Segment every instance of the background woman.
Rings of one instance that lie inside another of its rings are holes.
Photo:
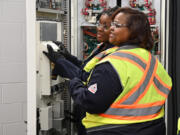
[[[72,79],[75,77],[79,78],[81,81],[86,82],[91,70],[88,70],[91,65],[93,65],[95,58],[94,57],[101,52],[112,47],[113,47],[113,45],[109,43],[108,38],[109,40],[110,28],[112,20],[112,16],[115,11],[120,7],[117,6],[113,8],[110,8],[107,10],[101,13],[97,18],[98,22],[97,23],[97,40],[101,43],[95,48],[91,54],[84,62],[80,60],[76,57],[70,54],[63,45],[59,42],[55,41],[54,43],[61,47],[59,52],[54,52],[54,50],[50,47],[52,46],[48,46],[48,53],[46,52],[44,52],[49,59],[53,62],[55,63],[55,69],[53,70],[53,74],[55,75],[59,75],[66,78]],[[79,104],[75,102],[74,111],[74,115],[77,122],[76,124],[78,132],[78,135],[85,135],[85,129],[81,121],[82,119],[85,115],[85,110]],[[87,107],[89,106],[86,103]]]

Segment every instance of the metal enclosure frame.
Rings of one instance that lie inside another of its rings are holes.
[[[37,133],[36,129],[37,127],[36,123],[37,119],[36,108],[37,108],[36,91],[36,49],[36,38],[35,34],[36,26],[36,0],[26,0],[26,41],[27,61],[27,99],[28,97],[27,104],[27,135],[36,135]],[[71,30],[71,19],[70,17],[71,13],[69,9],[70,9],[71,4],[71,0],[63,0],[65,4],[64,6],[65,6],[64,10],[65,10],[64,20],[63,22],[65,27],[67,28],[65,32],[64,30],[63,33],[65,38],[62,40],[65,44],[68,49],[69,50],[70,50],[71,40],[70,41],[71,37],[70,38],[71,33],[70,28]],[[71,135],[71,133],[68,133],[68,135]]]
[[[35,0],[26,0],[26,36],[27,44],[26,42],[27,58],[27,84],[28,96],[27,94],[28,100],[28,112],[27,116],[28,121],[27,128],[27,135],[36,135],[36,69],[35,64],[36,66],[35,55],[35,51],[34,51],[36,47],[35,42],[35,17],[36,19],[35,12]],[[175,50],[180,49],[175,47],[179,42],[180,44],[179,38],[177,41],[177,35],[178,37],[175,26],[176,27],[179,21],[176,20],[177,14],[177,10],[179,11],[176,6],[180,5],[180,3],[176,0],[162,0],[161,3],[162,4],[161,9],[162,9],[161,14],[161,30],[165,30],[163,31],[165,32],[161,31],[161,43],[164,44],[165,50],[163,50],[163,48],[161,53],[167,54],[162,57],[162,61],[164,61],[164,64],[166,68],[171,74],[173,76],[176,74],[172,71],[177,72],[177,69],[172,67],[175,66],[177,61],[170,61],[173,60],[177,60],[176,54]],[[177,110],[177,106],[173,107],[172,104],[177,105],[177,95],[176,97],[177,92],[175,90],[180,87],[173,86],[173,91],[170,95],[169,99],[168,100],[168,106],[166,103],[166,108],[167,132],[168,135],[174,135],[171,133],[176,133],[176,128],[177,124],[176,121],[177,116],[176,115],[178,111]],[[69,31],[68,30],[69,37],[67,40],[67,44],[68,48],[73,54],[77,55],[78,53],[79,52],[75,51],[78,47],[78,38],[74,37],[74,45],[71,49],[70,47],[71,41],[72,43],[72,39],[70,36],[71,32]],[[75,18],[79,15],[78,14],[74,8],[75,13],[74,18],[75,22],[74,26],[74,31],[73,33],[76,37],[76,33],[77,29],[76,29],[78,22]],[[71,6],[71,1],[69,0],[68,7],[66,10],[72,9]],[[78,0],[75,0],[76,5],[78,7],[77,3],[76,2]],[[70,22],[67,26],[71,26]],[[173,80],[177,82],[176,78]],[[178,93],[178,97],[180,97],[180,94]],[[67,14],[71,14],[69,11]],[[171,47],[168,45],[172,45]],[[70,21],[70,18],[66,18],[69,19]],[[168,21],[171,20],[170,22]]]
[[[35,28],[36,12],[35,14],[36,8],[36,4],[35,0],[26,0],[26,39],[27,65],[27,99],[28,97],[27,104],[27,135],[36,135],[36,50],[36,38],[34,32],[35,34]]]

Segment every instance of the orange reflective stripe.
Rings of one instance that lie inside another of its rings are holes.
[[[129,105],[125,105],[119,104],[121,105],[113,104],[112,103],[111,108],[123,108],[130,109],[141,108],[145,108],[155,106],[159,106],[164,104],[165,102],[165,100],[161,100],[163,101],[159,101],[152,103],[138,104]]]
[[[98,59],[99,61],[105,57],[108,53],[104,52],[102,52],[100,53],[94,57],[94,59]]]
[[[97,58],[95,57],[100,58],[101,58],[105,55],[107,54],[104,52],[102,52],[98,54],[94,57]]]
[[[103,59],[106,55],[113,53],[113,52],[104,51],[100,53],[95,56],[94,58],[99,60]],[[113,49],[116,49],[119,47],[114,47],[112,48],[111,49],[115,48]]]
[[[119,104],[123,103],[130,97],[138,90],[145,80],[148,72],[149,70],[151,58],[150,52],[149,54],[149,61],[147,65],[142,78],[138,84],[131,90],[118,102],[116,103]]]
[[[139,56],[131,52],[127,51],[119,51],[117,52],[116,52],[109,56],[108,58],[117,59],[125,60],[126,61],[130,62],[138,67],[139,67],[140,70],[144,72],[144,69],[148,69],[146,68],[146,64],[144,59],[139,57]],[[153,70],[154,69],[151,69],[153,73],[152,74],[152,76],[150,80],[151,84],[150,82],[149,85],[145,86],[147,87],[146,89],[147,91],[153,81],[155,81],[157,82],[160,90],[166,93],[167,93],[166,90],[166,88],[164,88],[161,86],[161,82],[164,86],[166,84],[161,81],[157,81],[159,82],[156,81],[158,79],[154,78],[156,79],[154,80],[151,79],[155,76],[157,76],[155,72],[157,69],[157,63],[158,63],[156,59],[155,64],[156,62],[155,67],[154,73]],[[124,99],[127,98],[127,97],[132,95],[135,90],[136,89],[137,89],[140,84],[139,82],[139,85],[137,85],[130,91],[132,92],[128,92],[130,93],[124,97]],[[135,103],[138,103],[140,99],[141,98],[145,95],[146,91],[145,90],[144,94],[140,95],[140,96],[139,100],[135,101]],[[116,104],[119,104],[123,102],[123,100],[119,100],[121,101],[116,102]],[[158,76],[159,80],[161,79]],[[155,59],[154,56],[153,59]],[[142,80],[140,82],[142,82],[143,78]],[[128,54],[129,53],[131,54]],[[133,55],[135,56],[132,56]],[[166,86],[167,88],[167,85]]]
[[[137,104],[145,95],[149,89],[149,88],[152,84],[155,74],[157,70],[157,66],[158,64],[157,59],[154,60],[156,61],[153,72],[148,84],[145,89],[144,91],[134,103],[135,104]]]
[[[153,85],[158,93],[162,96],[166,98],[167,98],[167,95],[160,91],[154,83],[153,81]]]
[[[134,53],[129,51],[122,51],[120,50],[119,52],[127,53],[132,55],[135,56],[142,61],[142,62],[147,63],[147,61],[145,59]]]
[[[159,76],[155,73],[155,76],[159,81],[162,85],[170,90],[171,90],[171,86],[169,86],[163,82]],[[146,60],[141,57],[138,55],[132,52],[128,51],[121,51],[123,52],[127,53],[126,52],[135,56],[141,60],[142,62],[146,63]],[[141,67],[140,69],[143,71],[145,70]],[[137,64],[136,63],[136,65],[137,65]],[[138,67],[139,67],[139,66],[138,65]]]
[[[156,74],[155,75],[158,80],[162,85],[170,90],[171,90],[171,86],[169,86],[162,81],[160,77]]]
[[[98,63],[102,58],[98,56],[96,56],[93,58],[98,60]]]
[[[107,57],[109,58],[121,60],[124,60],[129,62],[135,65],[142,71],[143,71],[145,70],[141,67],[143,66],[141,66],[137,63],[130,59],[117,56],[113,55],[111,55]],[[105,59],[107,59],[106,57]]]
[[[102,43],[98,44],[96,48],[99,48],[105,43],[101,42]]]
[[[122,116],[143,116],[152,115],[157,113],[161,110],[162,106],[163,105],[160,105],[156,106],[152,106],[144,108],[110,108],[103,113],[109,115]]]
[[[144,116],[119,116],[104,114],[99,114],[100,116],[113,119],[126,120],[139,120],[152,119],[156,117],[161,113],[159,111],[158,113],[150,115]]]
[[[143,76],[139,83],[132,89],[120,100],[115,103],[116,104],[121,104],[123,102],[135,92],[142,84],[145,79],[145,75],[143,75]]]
[[[146,62],[144,62],[136,56],[132,54],[130,54],[126,52],[122,51],[119,51],[114,53],[111,55],[120,57],[125,58],[126,58],[136,63],[140,66],[145,70],[146,66]]]
[[[106,59],[110,58],[113,59],[118,59],[130,62],[131,63],[138,67],[143,73],[143,75],[138,84],[136,84],[134,88],[132,88],[123,98],[118,101],[112,104],[108,110],[102,114],[100,114],[100,116],[114,119],[126,120],[140,120],[151,119],[159,115],[160,111],[162,108],[165,102],[165,100],[154,102],[152,103],[138,104],[139,102],[145,95],[148,91],[151,85],[154,85],[156,90],[157,90],[160,95],[164,96],[169,93],[167,90],[167,85],[159,78],[161,77],[155,77],[157,76],[156,71],[157,73],[158,64],[158,60],[149,53],[148,55],[149,55],[148,61],[147,63],[144,59],[137,55],[131,52],[123,51],[118,51],[105,58]]]

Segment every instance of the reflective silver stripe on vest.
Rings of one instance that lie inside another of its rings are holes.
[[[147,72],[147,74],[145,78],[145,79],[140,87],[129,97],[128,96],[128,100],[127,98],[122,104],[127,104],[125,105],[132,104],[133,104],[145,90],[152,76],[156,61],[156,60],[152,55],[149,69]]]
[[[154,81],[154,83],[159,90],[165,94],[168,95],[168,94],[170,91],[170,90],[162,85],[156,77],[155,77],[153,81]]]
[[[117,52],[111,55],[117,56],[120,56],[121,57],[130,59],[138,64],[145,70],[146,66],[146,62],[145,64],[142,60],[137,57],[133,55],[122,52]],[[168,95],[170,91],[169,90],[169,89],[163,86],[155,76],[153,81],[157,88],[162,92],[167,95]]]
[[[94,49],[93,50],[90,54],[86,59],[86,60],[90,57],[98,50],[104,46],[106,45],[102,43],[101,43]]]
[[[132,60],[138,64],[144,69],[146,68],[146,64],[141,60],[137,57],[133,55],[121,52],[115,52],[115,53],[111,55],[115,56],[119,56],[125,58],[131,59]]]
[[[102,52],[98,54],[94,57],[96,58],[100,58],[100,59],[104,58],[107,54],[104,52]]]
[[[143,116],[152,115],[157,113],[161,110],[162,106],[152,106],[154,107],[142,108],[129,109],[115,108],[109,108],[104,114],[110,115],[125,116]]]
[[[116,128],[125,127],[129,125],[127,124],[107,124],[109,125],[104,125],[90,128],[86,129],[86,132],[89,133],[97,131],[106,130]]]

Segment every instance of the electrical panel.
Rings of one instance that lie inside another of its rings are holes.
[[[96,19],[97,15],[108,8],[108,1],[106,0],[85,0],[84,3],[84,7],[81,12],[87,22],[92,23],[96,23]]]
[[[89,56],[89,55],[95,47],[96,48],[98,43],[99,43],[96,38],[96,25],[95,25],[97,21],[96,18],[98,15],[99,14],[105,10],[107,10],[109,7],[109,1],[107,0],[84,0],[82,4],[83,4],[83,9],[82,7],[81,14],[83,15],[85,23],[85,25],[83,25],[81,26],[83,38],[82,37],[83,43],[83,59],[84,59]],[[87,25],[86,24],[91,24],[91,26]]]
[[[122,5],[123,7],[127,6],[141,11],[145,13],[148,17],[148,18],[150,25],[151,29],[154,42],[154,46],[152,50],[152,54],[156,56],[159,60],[161,56],[161,51],[160,38],[160,3],[159,1],[161,0],[122,0]],[[159,7],[157,7],[158,5]]]
[[[52,41],[58,41],[65,45],[65,47],[70,48],[70,41],[69,43],[70,35],[70,27],[69,12],[68,7],[70,0],[36,0],[36,68],[37,66],[36,72],[37,92],[36,96],[37,100],[37,135],[45,135],[43,134],[50,135],[71,135],[71,126],[69,126],[70,121],[66,117],[66,112],[71,112],[71,106],[70,97],[68,93],[67,81],[59,76],[55,76],[52,74],[55,64],[49,61],[49,59],[43,54],[43,50],[47,52],[47,45],[50,45],[56,52],[60,48]]]
[[[96,38],[96,32],[97,34],[96,29],[96,27],[83,26],[82,28],[83,30],[83,47],[84,45],[83,52],[83,59],[85,59],[89,56],[93,49],[97,47],[97,43],[98,45],[99,43]]]
[[[37,6],[41,8],[52,9],[58,10],[61,9],[61,5],[62,1],[60,0],[38,0],[40,1],[36,1],[38,2],[37,5]]]
[[[81,57],[83,59],[84,59],[89,56],[89,55],[95,47],[96,48],[99,43],[96,38],[96,32],[97,34],[96,27],[96,21],[97,23],[96,17],[102,12],[106,10],[110,7],[113,7],[117,5],[117,4],[116,0],[78,0],[79,4],[80,3],[82,4],[77,6],[79,6],[78,12],[83,15],[78,17],[78,23],[79,29],[78,27],[78,32],[80,36],[78,39],[80,39],[78,42],[78,43],[82,48],[79,49],[83,51],[79,52],[82,54]]]
[[[36,7],[37,11],[36,14],[37,20],[42,20],[57,21],[59,22],[62,21],[62,17],[63,19],[62,15],[66,14],[65,13],[64,9],[63,11],[64,0],[36,0]]]

